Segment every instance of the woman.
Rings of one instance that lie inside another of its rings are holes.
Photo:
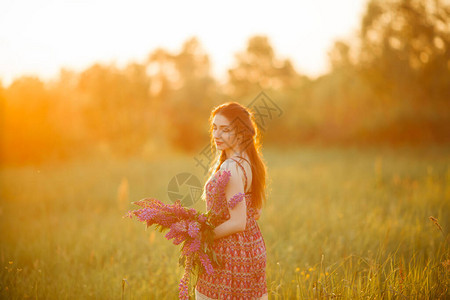
[[[211,142],[215,144],[216,148],[220,153],[210,170],[211,175],[205,186],[203,197],[206,201],[208,210],[213,206],[218,197],[226,197],[228,208],[224,222],[217,224],[214,230],[215,237],[212,246],[220,263],[211,276],[205,272],[199,275],[195,291],[196,299],[267,299],[266,266],[266,250],[264,241],[257,223],[262,205],[265,200],[265,180],[266,170],[259,148],[259,137],[252,112],[236,102],[228,102],[213,109],[210,119]]]

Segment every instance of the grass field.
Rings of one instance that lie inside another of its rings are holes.
[[[450,254],[449,249],[450,207],[450,152],[448,148],[393,149],[316,148],[309,147],[287,150],[263,149],[269,175],[268,201],[259,222],[267,248],[267,282],[271,299],[356,299],[444,299],[449,297]],[[0,256],[0,299],[175,299],[178,294],[178,283],[183,271],[178,265],[178,249],[159,233],[134,220],[121,217],[129,210],[139,208],[129,202],[152,196],[168,203],[167,186],[171,178],[180,172],[192,172],[204,183],[203,170],[196,166],[192,156],[166,155],[158,158],[120,161],[105,157],[93,158],[71,163],[1,169],[0,217],[1,221]],[[193,207],[204,210],[204,204],[199,201]]]

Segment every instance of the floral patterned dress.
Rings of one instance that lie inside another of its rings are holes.
[[[225,188],[230,178],[231,174],[230,170],[218,170],[210,179],[205,186],[207,209],[214,209],[218,204],[222,205],[227,202],[229,208],[233,208],[238,202],[245,199],[247,208],[247,219],[245,231],[235,233],[215,240],[212,246],[221,264],[221,267],[215,267],[213,274],[209,276],[206,272],[199,275],[196,287],[196,293],[197,299],[258,299],[262,297],[267,297],[266,271],[266,250],[265,243],[255,217],[256,211],[252,204],[251,192],[234,195],[229,201],[226,200],[225,193]],[[229,210],[225,209],[224,221],[229,219]],[[244,172],[246,187],[247,181],[245,173],[245,169],[236,161]]]

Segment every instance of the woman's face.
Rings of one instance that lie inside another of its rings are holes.
[[[213,132],[212,132],[215,143],[217,149],[220,150],[234,149],[238,141],[235,134],[235,131],[231,128],[230,123],[225,117],[217,113],[213,119]]]

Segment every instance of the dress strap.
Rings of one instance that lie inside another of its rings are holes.
[[[241,164],[240,162],[233,158],[230,159],[232,159],[240,166],[244,174],[245,183],[244,186],[244,192],[246,191],[247,187],[247,178],[246,174],[245,169]],[[247,159],[246,161],[248,162]],[[243,159],[245,159],[244,157]]]
[[[244,157],[238,156],[236,156],[244,160],[251,166],[250,162],[246,159]]]

